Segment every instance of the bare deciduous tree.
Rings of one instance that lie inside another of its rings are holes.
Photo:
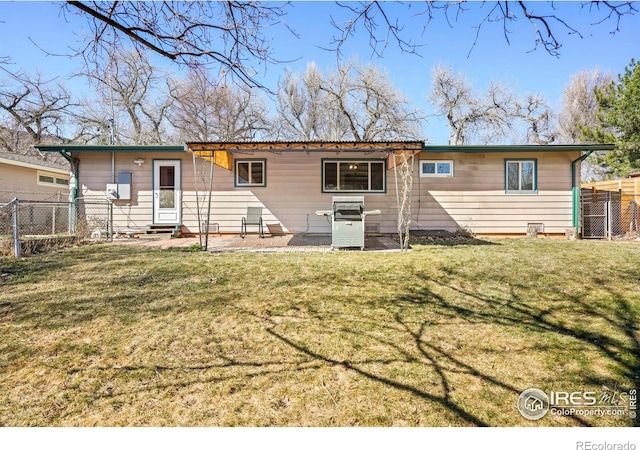
[[[307,139],[371,141],[397,139],[412,139],[417,137],[422,119],[420,112],[412,108],[399,90],[394,87],[386,72],[374,66],[363,66],[354,61],[339,65],[334,73],[322,74],[312,63],[302,77],[288,73],[279,88],[277,107],[280,134],[288,138]]]
[[[143,145],[166,143],[169,134],[167,116],[173,102],[172,92],[175,88],[173,78],[157,70],[149,61],[144,54],[135,49],[121,51],[116,48],[115,52],[110,50],[108,59],[94,65],[86,64],[86,70],[82,75],[89,79],[91,85],[95,87],[99,100],[87,101],[81,121],[87,126],[91,124],[100,129],[113,131],[114,143]],[[115,125],[115,131],[111,129]]]
[[[236,76],[247,85],[263,87],[254,77],[256,72],[255,64],[276,62],[272,55],[269,38],[265,31],[271,25],[277,24],[284,13],[284,4],[272,4],[257,2],[234,1],[214,2],[194,2],[174,1],[152,2],[125,1],[121,2],[101,1],[82,2],[69,0],[64,7],[67,12],[85,15],[90,18],[91,35],[87,39],[85,48],[78,49],[78,53],[98,55],[113,44],[113,35],[125,36],[139,49],[143,47],[172,60],[186,65],[211,63],[220,65],[227,72]]]
[[[324,76],[319,70],[314,63],[309,63],[305,73],[301,75],[287,71],[279,84],[276,101],[276,108],[278,116],[277,123],[277,132],[280,137],[288,140],[297,139],[310,141],[323,139],[332,140],[340,140],[344,135],[344,127],[336,116],[334,111],[328,109],[326,95],[321,88]]]
[[[416,137],[418,132],[418,124],[422,119],[418,111],[411,108],[408,102],[398,89],[394,88],[392,83],[386,71],[372,65],[363,66],[352,60],[344,64],[339,65],[337,71],[327,77],[327,82],[321,85],[321,89],[326,92],[333,109],[346,119],[352,139],[359,141],[368,141],[398,139],[411,139]]]
[[[437,115],[446,118],[451,133],[450,138],[450,145],[462,145],[476,143],[527,143],[543,145],[556,141],[557,133],[554,113],[548,102],[541,94],[528,92],[518,97],[505,82],[491,82],[484,93],[474,91],[470,83],[462,73],[455,74],[452,68],[442,65],[436,65],[432,71],[432,85],[429,100],[434,106]]]
[[[526,134],[525,143],[544,145],[552,144],[557,139],[557,128],[554,120],[555,116],[552,109],[545,98],[539,93],[527,93],[520,99],[516,99],[514,105],[514,110],[512,115],[514,119],[518,119],[524,123]]]
[[[73,102],[71,94],[61,83],[54,80],[45,80],[41,74],[30,75],[22,72],[14,73],[1,69],[6,76],[0,85],[0,111],[4,117],[5,129],[2,140],[3,147],[7,150],[17,152],[24,151],[27,146],[52,140],[65,141],[64,136],[69,133],[69,118],[77,104]],[[28,139],[21,139],[22,135],[26,135]]]
[[[599,108],[595,92],[596,88],[603,88],[611,84],[614,80],[613,74],[605,73],[597,69],[592,70],[582,70],[573,76],[563,91],[559,119],[559,136],[562,143],[572,144],[583,142],[582,129],[587,128],[595,128],[598,123],[597,115]]]
[[[509,119],[513,102],[512,95],[508,89],[497,83],[491,83],[484,95],[474,91],[470,83],[462,73],[455,74],[452,68],[442,65],[437,65],[432,70],[432,84],[429,100],[434,106],[436,113],[446,118],[451,133],[449,144],[454,145],[465,145],[477,141],[485,143],[507,136],[511,129],[512,123]]]
[[[213,140],[232,141],[251,140],[270,127],[267,118],[267,108],[263,100],[257,96],[255,92],[245,87],[232,85],[222,82],[217,83],[211,80],[209,71],[205,67],[197,69],[193,69],[188,72],[186,79],[179,82],[174,92],[174,104],[169,115],[169,119],[176,131],[178,139],[185,141],[209,141]]]
[[[338,33],[333,40],[333,48],[339,52],[342,46],[361,29],[368,35],[370,46],[375,54],[382,55],[389,44],[396,44],[403,52],[416,53],[421,44],[413,40],[403,29],[403,25],[411,20],[423,21],[425,30],[435,20],[445,21],[453,27],[470,10],[479,11],[475,39],[471,44],[471,51],[479,41],[481,33],[486,27],[499,26],[506,41],[510,42],[510,36],[513,32],[510,25],[525,21],[530,24],[534,32],[534,49],[539,46],[552,55],[558,55],[562,45],[559,36],[569,34],[582,38],[588,33],[575,23],[574,11],[569,11],[570,8],[579,7],[592,17],[591,25],[614,24],[608,28],[613,33],[618,32],[623,18],[638,13],[637,4],[631,1],[620,2],[596,1],[577,4],[570,2],[534,2],[514,1],[478,2],[448,1],[438,2],[425,1],[421,7],[414,2],[406,2],[404,10],[398,6],[401,2],[382,2],[374,0],[354,2],[337,2],[346,12],[347,20],[332,20],[332,24]]]
[[[149,2],[67,1],[63,7],[66,12],[83,15],[89,18],[90,32],[82,48],[77,49],[77,53],[99,55],[105,45],[110,46],[115,36],[129,39],[132,44],[147,49],[182,64],[216,64],[248,85],[266,88],[254,77],[258,72],[257,67],[279,62],[275,56],[266,30],[276,26],[285,29],[296,36],[283,19],[286,14],[288,3],[272,3],[237,1],[213,2],[183,2],[177,1]],[[470,44],[472,50],[480,38],[481,33],[486,27],[499,26],[505,39],[509,43],[513,23],[528,22],[534,31],[533,46],[540,46],[553,55],[557,55],[562,45],[558,36],[566,33],[582,37],[589,34],[574,22],[576,5],[571,2],[529,2],[519,1],[471,2],[451,1],[437,2],[425,1],[421,6],[415,2],[382,2],[375,0],[356,2],[336,2],[338,8],[328,9],[328,19],[338,32],[329,45],[340,54],[342,46],[356,34],[365,34],[374,53],[381,56],[389,45],[396,45],[404,52],[416,53],[423,43],[417,41],[403,28],[412,21],[420,21],[426,30],[433,21],[445,21],[452,26],[470,10],[478,13],[476,38]],[[592,18],[590,26],[605,24],[612,33],[619,31],[622,19],[637,13],[636,3],[631,1],[617,2],[595,1],[578,4]]]

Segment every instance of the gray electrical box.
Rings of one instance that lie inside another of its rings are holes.
[[[124,171],[122,172],[118,172],[117,183],[113,183],[107,184],[106,189],[107,198],[114,200],[131,200],[131,195],[132,173]]]

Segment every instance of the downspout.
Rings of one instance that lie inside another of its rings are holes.
[[[71,190],[70,195],[71,193],[71,202],[75,202],[78,197],[79,175],[79,161],[75,158],[74,158],[65,151],[62,150],[58,152],[72,165],[72,171],[74,175],[74,185]]]
[[[78,199],[79,179],[79,160],[73,157],[68,153],[64,150],[59,151],[60,155],[64,157],[72,166],[73,178],[73,185],[70,191],[69,229],[69,232],[75,232],[76,228],[77,211],[77,207],[76,200]]]
[[[576,164],[585,160],[589,156],[593,153],[593,150],[589,150],[571,162],[571,175],[572,197],[572,224],[577,234],[582,232],[579,230],[580,222],[580,186],[576,186]]]
[[[115,122],[113,118],[111,118],[108,120],[110,123],[110,128],[111,128],[109,144],[111,146],[115,145]],[[112,183],[116,183],[115,166],[115,151],[111,151],[111,161]],[[113,113],[113,95],[111,99],[111,103],[112,115]]]

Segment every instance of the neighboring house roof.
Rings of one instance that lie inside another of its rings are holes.
[[[68,163],[62,164],[57,161],[48,159],[40,155],[29,154],[25,155],[4,151],[0,151],[0,163],[16,166],[31,168],[37,170],[41,170],[63,174],[69,174],[69,168]]]

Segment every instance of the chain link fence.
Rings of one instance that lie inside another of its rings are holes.
[[[4,205],[0,206],[0,255],[7,255],[12,254],[16,256],[43,251],[47,249],[66,245],[87,239],[98,240],[112,240],[112,205],[108,200],[84,199],[80,198],[73,202],[39,201],[15,199]]]
[[[632,235],[637,235],[640,218],[640,212],[634,195],[628,194],[621,191],[602,191],[587,189],[583,189],[581,195],[582,237],[587,238],[603,238],[607,239],[620,238]]]

